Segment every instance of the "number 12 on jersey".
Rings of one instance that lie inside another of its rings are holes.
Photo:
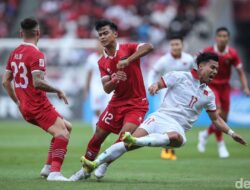
[[[108,112],[107,110],[102,119],[102,122],[103,120],[106,124],[110,125],[110,120],[114,119],[113,118],[113,114]]]

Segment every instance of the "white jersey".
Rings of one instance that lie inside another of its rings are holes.
[[[98,64],[98,60],[99,60],[101,56],[97,53],[93,53],[89,55],[86,62],[86,68],[87,72],[92,72],[92,75],[90,83],[91,105],[92,109],[95,110],[103,110],[106,106],[111,96],[111,95],[105,93],[101,80],[99,67]]]
[[[161,76],[169,72],[174,71],[191,71],[191,68],[192,70],[194,64],[194,60],[192,56],[190,54],[183,52],[182,53],[180,58],[174,58],[170,52],[168,53],[167,53],[163,56],[154,64],[152,69],[149,73],[148,80],[148,84],[150,85],[159,80]]]
[[[176,120],[184,129],[184,131],[191,129],[192,125],[197,119],[203,108],[204,108],[208,111],[216,111],[215,97],[211,89],[205,84],[201,84],[198,78],[197,71],[192,69],[192,72],[181,72],[183,71],[175,72],[171,72],[164,75],[162,79],[167,89],[163,102],[159,108],[154,114],[158,114],[162,116],[163,114]]]

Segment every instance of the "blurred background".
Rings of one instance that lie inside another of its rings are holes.
[[[87,122],[91,122],[92,112],[90,106],[91,93],[85,98],[86,90],[86,70],[85,66],[88,55],[95,51],[97,43],[94,28],[95,21],[99,19],[106,18],[113,20],[119,26],[119,33],[120,41],[128,41],[149,42],[153,43],[155,47],[155,51],[148,56],[141,64],[145,81],[147,87],[147,76],[152,66],[158,58],[169,50],[168,39],[171,34],[176,33],[181,34],[184,38],[185,51],[194,55],[204,48],[214,43],[214,34],[217,27],[224,26],[228,27],[231,33],[231,45],[236,48],[241,58],[249,83],[250,74],[250,0],[38,0],[34,1],[30,0],[0,0],[0,75],[1,79],[5,70],[5,66],[9,53],[22,41],[19,38],[19,23],[23,18],[31,16],[35,17],[39,20],[42,32],[42,36],[38,46],[45,53],[47,61],[47,78],[51,83],[65,91],[70,99],[70,105],[66,106],[53,95],[49,95],[52,102],[61,114],[67,119]],[[232,87],[231,98],[231,106],[229,118],[229,123],[235,126],[239,126],[246,127],[250,126],[250,99],[244,96],[240,91],[240,84],[237,76],[234,71],[231,83]],[[1,85],[0,90],[0,120],[20,119],[21,117],[16,106],[7,95]],[[208,118],[204,112],[196,125],[203,126],[210,124]],[[151,106],[149,111],[153,111],[158,104],[159,99],[149,97]]]

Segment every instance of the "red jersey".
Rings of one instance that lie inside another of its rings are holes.
[[[148,108],[148,102],[146,97],[146,93],[141,70],[140,65],[140,59],[130,63],[128,67],[122,69],[127,75],[127,81],[119,81],[115,90],[112,98],[109,104],[116,107],[120,106],[129,105],[136,105],[140,107]],[[116,51],[114,57],[108,56],[105,52],[98,62],[99,67],[101,75],[101,77],[110,76],[114,73],[118,71],[117,66],[118,61],[125,59],[132,55],[135,51],[136,53],[139,43],[131,43],[119,44],[117,43]]]
[[[39,111],[41,106],[49,106],[51,105],[44,91],[35,89],[33,83],[32,72],[39,70],[45,72],[46,68],[46,62],[45,64],[44,54],[34,45],[30,43],[23,43],[19,46],[11,53],[7,63],[6,70],[12,72],[14,81],[14,87],[16,95],[20,103],[21,110],[27,112],[34,112]]]
[[[215,77],[211,82],[211,84],[228,84],[230,80],[231,74],[231,68],[232,66],[236,67],[240,67],[242,66],[241,61],[235,49],[230,47],[226,47],[225,51],[223,53],[219,52],[217,46],[215,45],[216,46],[211,46],[207,48],[204,49],[203,52],[209,52],[216,53],[219,57],[219,68],[218,73]]]

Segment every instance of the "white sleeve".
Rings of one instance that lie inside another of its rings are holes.
[[[194,57],[191,55],[190,56],[190,61],[189,65],[190,63],[189,67],[190,65],[190,70],[194,69],[192,68],[196,68],[195,65],[196,65]]]
[[[206,111],[208,112],[212,112],[216,111],[216,107],[215,96],[213,93],[214,92],[209,92],[209,95],[207,104],[205,106]]]
[[[150,85],[154,83],[159,80],[159,79],[161,76],[161,75],[164,65],[166,59],[164,55],[163,57],[162,57],[157,61],[155,62],[157,63],[154,63],[148,75],[148,84]]]
[[[170,72],[166,74],[164,76],[163,75],[161,79],[162,79],[164,83],[166,88],[171,88],[180,82],[181,76],[180,72],[173,71],[171,72]]]

